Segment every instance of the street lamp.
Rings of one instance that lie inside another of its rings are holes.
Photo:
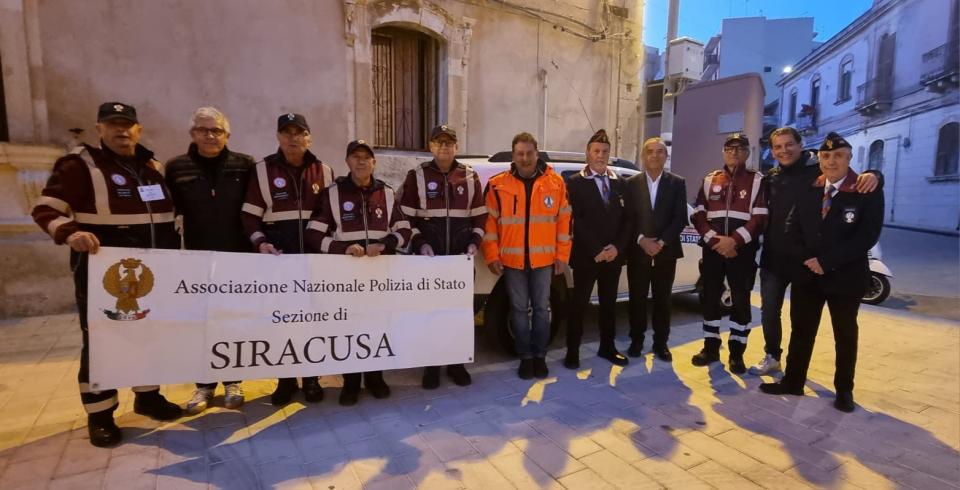
[[[788,65],[784,67],[782,71],[783,74],[788,74],[792,72],[793,71],[793,67],[789,65]]]

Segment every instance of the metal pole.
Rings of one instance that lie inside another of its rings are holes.
[[[661,124],[661,137],[666,133],[673,133],[674,105],[675,81],[670,75],[670,67],[671,63],[670,56],[670,44],[677,36],[677,31],[680,0],[669,0],[669,4],[666,47],[666,53],[664,67],[664,82],[663,87],[664,95],[662,107]]]

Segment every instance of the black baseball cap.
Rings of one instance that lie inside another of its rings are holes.
[[[736,132],[727,136],[724,143],[724,147],[729,146],[736,144],[749,147],[750,145],[749,141],[746,135],[740,132]]]
[[[303,115],[294,113],[287,113],[279,116],[277,122],[277,131],[279,132],[289,125],[295,125],[309,132],[310,128],[306,121],[305,117]]]
[[[437,139],[440,135],[445,135],[451,138],[455,143],[457,140],[457,135],[455,130],[451,126],[445,125],[440,125],[433,128],[431,132],[430,141]]]
[[[97,118],[97,122],[99,122],[110,119],[124,119],[138,124],[136,109],[131,105],[119,102],[105,102],[99,106]]]
[[[369,152],[371,156],[375,156],[373,149],[365,140],[361,139],[352,141],[347,145],[346,156],[348,157],[355,151],[359,148],[364,148]]]

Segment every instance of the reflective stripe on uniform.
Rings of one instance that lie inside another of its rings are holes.
[[[266,211],[262,208],[253,204],[247,203],[243,203],[241,210],[247,213],[258,217],[262,217]]]
[[[111,214],[109,203],[109,194],[106,180],[102,172],[96,165],[89,152],[84,149],[79,155],[87,165],[89,173],[91,178],[92,188],[94,195],[95,207],[97,214],[103,215],[107,215]]]
[[[706,213],[707,219],[714,219],[727,217],[736,219],[740,219],[746,221],[750,221],[751,217],[750,213],[740,211],[728,210],[717,210],[713,211],[709,211]]]
[[[174,221],[174,212],[168,212],[165,213],[120,214],[107,214],[75,213],[75,218],[78,223],[98,225],[135,225],[163,223]]]
[[[324,186],[326,187],[330,186],[333,182],[333,176],[332,169],[327,165],[321,163],[322,173],[323,178],[324,182]]]
[[[370,239],[373,240],[378,240],[384,238],[390,234],[390,232],[381,230],[372,230],[366,231],[362,230],[358,231],[343,232],[338,229],[334,234],[334,239],[338,241],[354,241]]]
[[[558,217],[554,215],[535,215],[530,217],[530,224],[537,223],[556,223]],[[520,220],[523,221],[523,219],[521,216]]]
[[[395,194],[392,188],[388,187],[384,187],[384,192],[386,200],[386,215],[388,226],[391,221],[392,214],[394,210],[395,198]]]
[[[406,215],[410,217],[415,217],[419,216],[417,208],[409,207],[410,206],[401,205],[401,211]]]
[[[489,215],[495,218],[499,218],[500,217],[500,213],[498,209],[490,208],[488,208],[487,211]]]
[[[70,205],[66,202],[57,198],[49,196],[40,196],[37,200],[35,206],[47,206],[65,215],[69,215],[71,211]]]
[[[546,246],[533,246],[529,247],[529,254],[546,253],[555,253],[556,247],[552,245]],[[501,247],[500,249],[501,255],[510,254],[516,255],[520,255],[524,254],[524,247]]]
[[[475,234],[482,236],[484,235],[485,231],[483,228],[478,228],[480,227],[476,228],[473,228],[472,231]]]
[[[339,194],[339,187],[335,184],[329,187],[328,197],[331,210],[336,228],[338,230],[342,228],[340,203]]]
[[[94,414],[106,411],[118,405],[118,397],[115,395],[107,399],[97,402],[91,403],[87,403],[83,404],[84,409],[86,413],[90,414]]]
[[[755,172],[752,184],[751,195],[751,199],[749,205],[752,206],[756,201],[757,196],[759,192],[760,187],[762,178],[761,172]]]
[[[321,242],[321,247],[320,245],[321,252],[325,253],[329,253],[330,249],[330,245],[334,242],[333,238],[329,237],[324,237]]]
[[[483,235],[483,240],[486,241],[495,241],[499,240],[499,236],[498,233],[487,233]]]
[[[716,231],[715,231],[711,229],[711,230],[706,231],[708,232],[703,236],[704,241],[708,242],[717,235]]]
[[[448,210],[444,209],[414,209],[406,207],[401,207],[402,210],[410,216],[432,218],[436,217],[441,218],[449,217],[454,218],[466,218],[482,214],[484,212],[473,214],[471,210],[461,209],[452,209]]]
[[[48,234],[52,237],[55,235],[56,231],[60,226],[74,221],[73,219],[66,217],[62,216],[50,221],[47,225],[47,230]]]
[[[743,227],[738,227],[735,231],[743,238],[744,242],[744,244],[750,243],[752,241],[752,237],[748,231]]]
[[[569,234],[557,234],[556,237],[557,241],[569,241],[571,238]]]
[[[559,213],[560,214],[568,214],[572,213],[572,207],[568,205],[560,208]]]
[[[252,233],[250,237],[251,242],[255,242],[259,239],[263,238],[264,239],[266,238],[265,234],[259,231]]]
[[[304,219],[309,219],[311,215],[311,210],[292,210],[290,211],[284,211],[276,212],[266,211],[262,216],[262,222],[271,222]]]
[[[328,224],[314,220],[310,220],[307,226],[307,229],[311,229],[322,233],[326,233],[329,228]]]
[[[418,196],[420,204],[419,208],[423,210],[427,209],[427,203],[426,188],[424,168],[422,165],[418,165],[415,169],[415,173],[417,181],[417,186]]]
[[[502,217],[497,220],[499,224],[503,225],[524,224],[524,217]]]
[[[257,177],[261,195],[265,205],[265,212],[271,210],[273,206],[272,196],[270,192],[269,183],[269,179],[267,171],[266,161],[261,161],[256,166]]]

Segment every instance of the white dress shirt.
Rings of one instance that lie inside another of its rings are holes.
[[[656,180],[652,180],[648,172],[644,172],[645,177],[651,202],[651,210],[655,209],[655,205],[658,189],[659,182],[663,175],[662,171]],[[639,244],[641,239],[644,238],[644,234],[640,234],[637,240],[637,244]]]

